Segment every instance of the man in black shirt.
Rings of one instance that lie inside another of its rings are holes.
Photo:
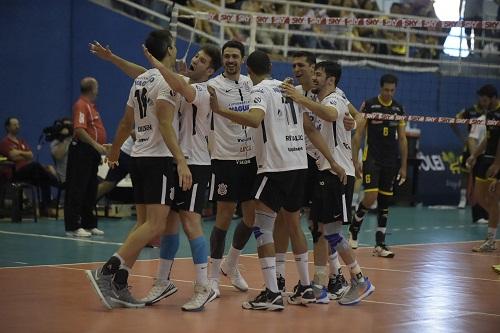
[[[353,159],[357,176],[363,175],[363,182],[365,195],[363,200],[359,205],[350,227],[350,243],[352,248],[358,248],[358,235],[365,215],[377,199],[378,203],[378,227],[376,233],[376,245],[373,253],[380,257],[392,258],[395,254],[389,250],[385,244],[385,234],[387,223],[389,202],[393,194],[393,188],[396,177],[399,181],[399,185],[403,184],[406,179],[407,165],[407,144],[404,121],[388,120],[365,119],[360,122],[352,143],[353,147]],[[404,115],[403,105],[393,99],[398,80],[394,75],[386,74],[380,78],[380,94],[376,97],[366,100],[361,107],[360,111],[364,113],[374,113]],[[366,140],[363,155],[363,162],[362,167],[358,160],[358,153],[364,134],[366,133]]]

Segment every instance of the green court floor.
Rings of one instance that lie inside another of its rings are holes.
[[[64,222],[51,219],[41,219],[37,224],[30,220],[25,220],[21,223],[12,223],[8,220],[0,221],[0,267],[59,264],[103,261],[109,257],[119,246],[134,223],[133,219],[100,219],[99,228],[105,232],[104,236],[81,239],[66,237],[64,233]],[[387,243],[391,245],[454,242],[480,240],[485,237],[487,226],[472,224],[469,209],[450,209],[440,210],[423,207],[419,208],[407,207],[394,207],[390,210]],[[360,236],[360,246],[370,246],[374,240],[374,231],[376,227],[376,217],[370,213],[364,223]],[[177,257],[190,257],[189,243],[181,231],[181,242]],[[159,254],[159,249],[146,248],[142,252],[140,259],[150,259],[157,258]],[[234,228],[238,222],[234,219],[226,239],[226,251],[230,245]],[[256,253],[255,241],[252,236],[244,251],[246,253]],[[203,222],[204,234],[209,237],[214,221]],[[311,235],[307,229],[307,224],[304,217],[303,227],[312,249]]]

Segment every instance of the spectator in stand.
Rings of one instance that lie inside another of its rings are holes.
[[[482,21],[483,13],[483,8],[484,0],[466,0],[465,4],[464,13],[464,20],[471,21]],[[478,41],[478,37],[482,37],[482,28],[474,29],[474,49],[480,48],[482,44]],[[465,33],[467,37],[467,43],[469,50],[473,51],[471,44],[471,38],[472,28],[465,28]]]
[[[42,166],[41,164],[33,160],[33,152],[25,140],[18,136],[21,127],[18,119],[14,117],[8,117],[4,124],[7,135],[0,141],[0,154],[6,157],[11,161],[15,163],[15,167],[14,172],[11,176],[13,181],[29,183],[37,186],[41,189],[40,216],[49,216],[49,205],[51,197],[51,191],[50,186],[59,186],[54,168]]]

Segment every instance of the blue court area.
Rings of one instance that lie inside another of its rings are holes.
[[[86,239],[66,237],[64,233],[64,224],[62,220],[42,219],[36,224],[31,220],[24,220],[19,224],[12,223],[8,220],[0,221],[0,267],[6,267],[95,262],[103,261],[111,255],[125,239],[128,232],[136,221],[131,218],[121,219],[100,219],[99,228],[105,232],[105,236],[95,236]],[[433,209],[425,207],[393,207],[390,211],[387,244],[393,245],[458,242],[480,240],[485,238],[487,225],[479,225],[471,223],[471,214],[469,209]],[[376,227],[376,215],[369,214],[360,233],[360,246],[370,246],[374,241],[374,231]],[[182,231],[178,257],[191,257],[189,245]],[[159,254],[159,249],[151,248],[146,248],[142,251],[140,259],[157,259]],[[205,235],[209,238],[214,223],[213,219],[203,223]],[[237,220],[233,220],[226,242],[226,251],[230,246],[234,228],[237,224]],[[256,248],[253,236],[244,250],[245,253],[256,253]],[[303,216],[303,227],[309,242],[309,248],[312,249],[312,239],[307,227],[306,221]]]

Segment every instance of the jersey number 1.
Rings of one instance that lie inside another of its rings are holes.
[[[146,117],[147,105],[147,98],[146,93],[147,95],[147,90],[148,89],[144,88],[141,90],[136,90],[135,93],[135,97],[137,100],[139,106],[140,118],[140,119],[144,119],[142,118]]]

